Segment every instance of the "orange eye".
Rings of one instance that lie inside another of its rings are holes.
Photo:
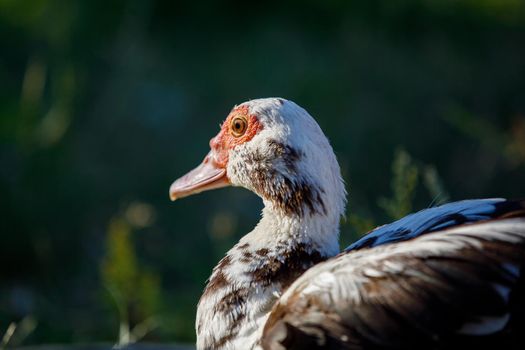
[[[243,135],[246,131],[247,127],[247,122],[246,118],[242,117],[236,117],[232,119],[231,124],[231,131],[233,136],[235,137],[239,137]]]

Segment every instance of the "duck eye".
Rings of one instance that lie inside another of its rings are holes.
[[[231,130],[234,137],[238,137],[242,136],[245,132],[247,128],[247,121],[245,118],[241,117],[236,117],[232,120],[231,125]]]

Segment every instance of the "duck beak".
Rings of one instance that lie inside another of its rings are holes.
[[[190,172],[178,179],[171,185],[169,193],[172,201],[181,198],[208,190],[229,186],[230,183],[227,177],[225,167],[219,165],[215,160],[213,151],[210,151],[201,164]]]

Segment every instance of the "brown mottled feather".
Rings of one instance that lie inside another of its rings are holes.
[[[262,342],[264,349],[448,349],[461,345],[483,349],[492,349],[495,345],[507,349],[522,348],[525,337],[524,307],[525,299],[523,274],[519,276],[509,266],[514,266],[520,270],[525,269],[525,219],[497,220],[502,223],[518,220],[519,225],[512,226],[516,232],[504,232],[477,236],[477,230],[504,230],[509,227],[492,222],[469,225],[467,232],[455,229],[427,235],[407,242],[342,254],[336,258],[312,268],[309,277],[304,276],[290,287],[290,296],[276,304],[266,324]],[[315,274],[313,270],[333,272],[338,283],[350,283],[358,286],[359,298],[347,296],[347,300],[337,300],[329,287],[316,293],[303,293],[307,286],[306,280]],[[482,317],[500,317],[510,312],[510,320],[503,330],[480,336],[457,333],[462,326],[476,322]],[[418,241],[422,240],[453,244],[462,239],[468,243],[455,250],[419,251]],[[494,285],[513,290],[507,303],[494,287]],[[330,270],[329,266],[343,259],[354,266],[345,275],[345,266],[341,263]],[[413,251],[409,249],[396,252],[395,246],[413,244]],[[399,271],[388,266],[402,266]],[[379,259],[372,258],[379,252]],[[327,295],[332,295],[327,303]]]

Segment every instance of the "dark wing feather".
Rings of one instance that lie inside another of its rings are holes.
[[[275,306],[265,326],[262,342],[264,349],[346,348],[351,349],[440,349],[455,348],[461,344],[486,348],[495,345],[510,348],[516,339],[525,340],[525,329],[523,321],[523,270],[525,266],[525,218],[518,217],[465,225],[426,235],[405,242],[388,244],[373,248],[347,252],[313,267],[291,285]]]
[[[504,217],[511,215],[525,215],[525,201],[513,200],[497,199],[482,199],[458,201],[431,208],[425,209],[407,216],[390,224],[379,227],[375,229],[358,240],[344,250],[347,251],[379,246],[380,245],[408,240],[425,234],[468,223],[472,223],[486,220]]]

